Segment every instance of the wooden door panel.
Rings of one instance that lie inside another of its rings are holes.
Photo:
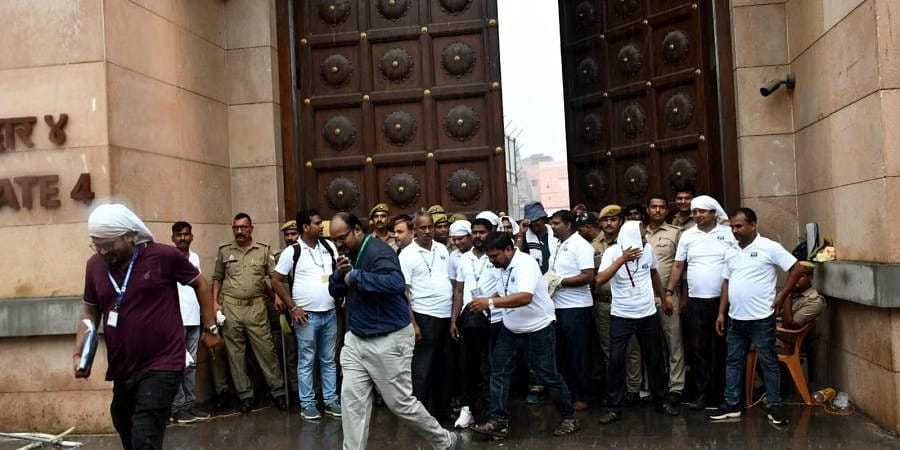
[[[386,201],[394,205],[395,212],[412,212],[417,208],[443,202],[450,212],[473,212],[483,208],[506,209],[506,195],[498,44],[495,0],[303,0],[296,13],[299,80],[301,142],[300,157],[303,204],[319,208],[329,214],[343,209],[364,215],[374,203]]]
[[[572,1],[560,0],[561,22],[567,29],[562,32],[564,82],[570,181],[573,203],[582,202],[593,208],[601,208],[604,202],[644,201],[651,191],[672,196],[675,188],[691,184],[699,191],[721,194],[724,188],[716,171],[720,170],[719,148],[711,148],[706,138],[718,123],[717,112],[708,108],[716,103],[716,85],[706,78],[707,59],[716,52],[704,52],[704,27],[711,23],[701,15],[712,10],[698,7],[696,2],[680,0],[646,0]]]
[[[419,101],[414,103],[380,104],[375,106],[375,120],[374,127],[376,131],[376,147],[375,154],[389,154],[399,152],[421,152],[424,147],[422,121],[424,116],[423,107]]]

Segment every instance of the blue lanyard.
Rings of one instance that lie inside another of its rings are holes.
[[[110,272],[108,270],[108,277],[117,295],[117,299],[113,307],[113,311],[118,311],[119,308],[124,299],[134,264],[140,252],[140,247],[135,247],[124,278],[122,286],[119,286]]]

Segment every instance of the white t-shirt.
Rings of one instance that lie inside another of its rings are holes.
[[[201,324],[200,317],[200,305],[194,289],[190,286],[178,283],[178,292],[182,321],[184,326],[198,326]],[[189,251],[189,262],[200,271],[200,260],[198,255],[194,251]]]
[[[451,318],[452,302],[452,288],[449,276],[449,254],[446,247],[441,243],[433,241],[430,251],[423,248],[413,241],[400,253],[399,259],[402,272],[411,295],[410,302],[414,312],[440,318]]]
[[[332,254],[337,255],[337,250],[329,240],[324,243],[317,242],[315,248],[310,248],[302,239],[299,240],[300,256],[297,262],[292,292],[293,301],[305,311],[320,312],[330,311],[335,308],[335,303],[328,291],[328,279],[332,273],[332,256],[323,245],[327,245],[332,249]],[[284,276],[289,276],[293,265],[294,250],[293,246],[289,246],[283,250],[275,267],[275,271]]]
[[[629,262],[618,269],[609,283],[611,288],[612,296],[611,315],[618,317],[632,319],[644,318],[656,313],[655,295],[652,284],[651,270],[659,266],[652,246],[648,243],[643,248],[641,257],[637,261]],[[600,266],[598,270],[602,271],[610,267],[616,259],[623,255],[623,249],[621,245],[614,245],[603,253]],[[629,270],[631,275],[629,279]]]
[[[541,330],[556,320],[553,303],[548,292],[547,284],[543,277],[538,264],[532,257],[517,250],[507,267],[501,271],[498,287],[499,295],[504,296],[521,292],[527,292],[533,294],[532,301],[527,305],[514,308],[494,308],[503,310],[503,324],[506,328],[515,333],[529,333]]]
[[[729,315],[732,319],[743,320],[757,320],[769,317],[774,311],[772,307],[776,293],[776,267],[788,272],[798,260],[778,243],[759,235],[755,239],[743,249],[737,244],[730,248],[726,254],[722,277],[729,280],[728,290],[729,308]]]
[[[567,239],[561,242],[557,241],[554,252],[551,257],[549,270],[555,272],[563,278],[567,278],[578,275],[585,269],[594,269],[594,247],[576,232]],[[553,298],[556,309],[587,307],[593,307],[593,301],[589,283],[575,287],[559,287]]]
[[[700,298],[713,298],[721,296],[722,274],[725,253],[736,241],[729,227],[719,224],[708,232],[704,232],[698,227],[691,227],[683,232],[676,251],[675,261],[686,262],[688,290],[689,297]]]
[[[458,269],[460,258],[462,257],[462,253],[458,249],[454,249],[449,256],[448,270],[449,276],[451,280],[457,280]]]
[[[472,291],[477,288],[481,290],[481,297],[489,297],[498,292],[498,284],[500,277],[501,270],[491,263],[486,253],[485,252],[479,259],[472,250],[461,255],[458,268],[456,281],[463,284],[463,307],[472,301]],[[501,321],[503,314],[502,309],[496,308],[492,311],[491,318],[491,322],[496,323]]]

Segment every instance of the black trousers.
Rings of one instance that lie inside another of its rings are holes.
[[[704,398],[707,404],[715,404],[721,397],[724,385],[725,353],[724,337],[718,336],[715,330],[715,323],[718,315],[719,297],[714,298],[689,298],[687,312],[687,328],[691,351],[689,360],[695,396]]]
[[[422,337],[415,345],[413,354],[412,367],[413,394],[419,400],[433,416],[439,419],[448,417],[450,412],[449,401],[450,384],[448,377],[450,364],[450,336],[449,332],[450,318],[438,318],[418,313],[414,313],[415,320],[420,330]]]
[[[460,347],[460,371],[462,383],[462,404],[467,405],[474,411],[483,392],[487,392],[485,380],[489,374],[483,373],[482,368],[485,364],[489,355],[491,332],[489,327],[483,328],[465,328],[461,330]]]
[[[115,380],[113,384],[113,398],[110,408],[113,424],[120,436],[124,450],[162,449],[165,429],[170,413],[170,408],[176,392],[182,381],[182,372],[158,371],[146,371],[122,380]]]
[[[610,360],[608,366],[607,407],[613,411],[620,412],[624,406],[624,400],[626,389],[626,354],[629,341],[632,336],[636,336],[638,341],[645,366],[647,370],[651,392],[658,403],[664,401],[667,390],[667,380],[661,344],[660,321],[658,314],[653,314],[644,318],[632,319],[612,316],[610,323]]]

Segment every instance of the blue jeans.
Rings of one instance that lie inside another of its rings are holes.
[[[559,365],[559,370],[571,392],[574,401],[584,401],[589,402],[595,400],[592,395],[590,375],[592,366],[590,333],[594,330],[592,306],[591,307],[573,308],[556,309],[557,324],[556,322],[557,340],[556,354]]]
[[[744,378],[746,356],[751,343],[756,346],[759,364],[762,370],[766,391],[767,405],[771,408],[783,405],[780,393],[780,373],[775,350],[775,331],[776,325],[775,314],[764,319],[754,320],[741,320],[729,319],[726,336],[727,352],[725,402],[730,405],[736,405],[740,402]]]
[[[172,415],[181,412],[189,412],[195,403],[195,379],[197,352],[201,329],[198,324],[193,326],[184,326],[186,342],[186,350],[191,356],[194,363],[186,366],[183,372],[183,378],[182,382],[178,387],[175,398],[172,405]]]
[[[313,377],[314,366],[317,358],[319,363],[322,393],[325,404],[329,405],[338,403],[338,397],[336,391],[336,372],[335,353],[337,333],[337,321],[334,309],[323,312],[308,311],[308,322],[304,325],[294,324],[294,331],[297,343],[298,355],[297,375],[299,387],[299,399],[302,409],[316,405]]]
[[[521,342],[528,357],[530,369],[536,372],[563,419],[574,419],[575,413],[568,388],[557,370],[555,351],[556,347],[556,339],[555,322],[542,329],[531,333],[514,333],[504,326],[500,331],[492,355],[490,387],[491,407],[490,417],[495,420],[508,421],[508,399],[512,373],[516,365],[516,348]]]
[[[664,401],[667,391],[667,380],[661,344],[661,326],[658,314],[653,314],[646,317],[634,319],[611,316],[610,323],[610,358],[607,368],[607,406],[612,411],[619,412],[623,409],[626,386],[626,351],[632,336],[636,336],[647,372],[651,392],[658,403]]]

